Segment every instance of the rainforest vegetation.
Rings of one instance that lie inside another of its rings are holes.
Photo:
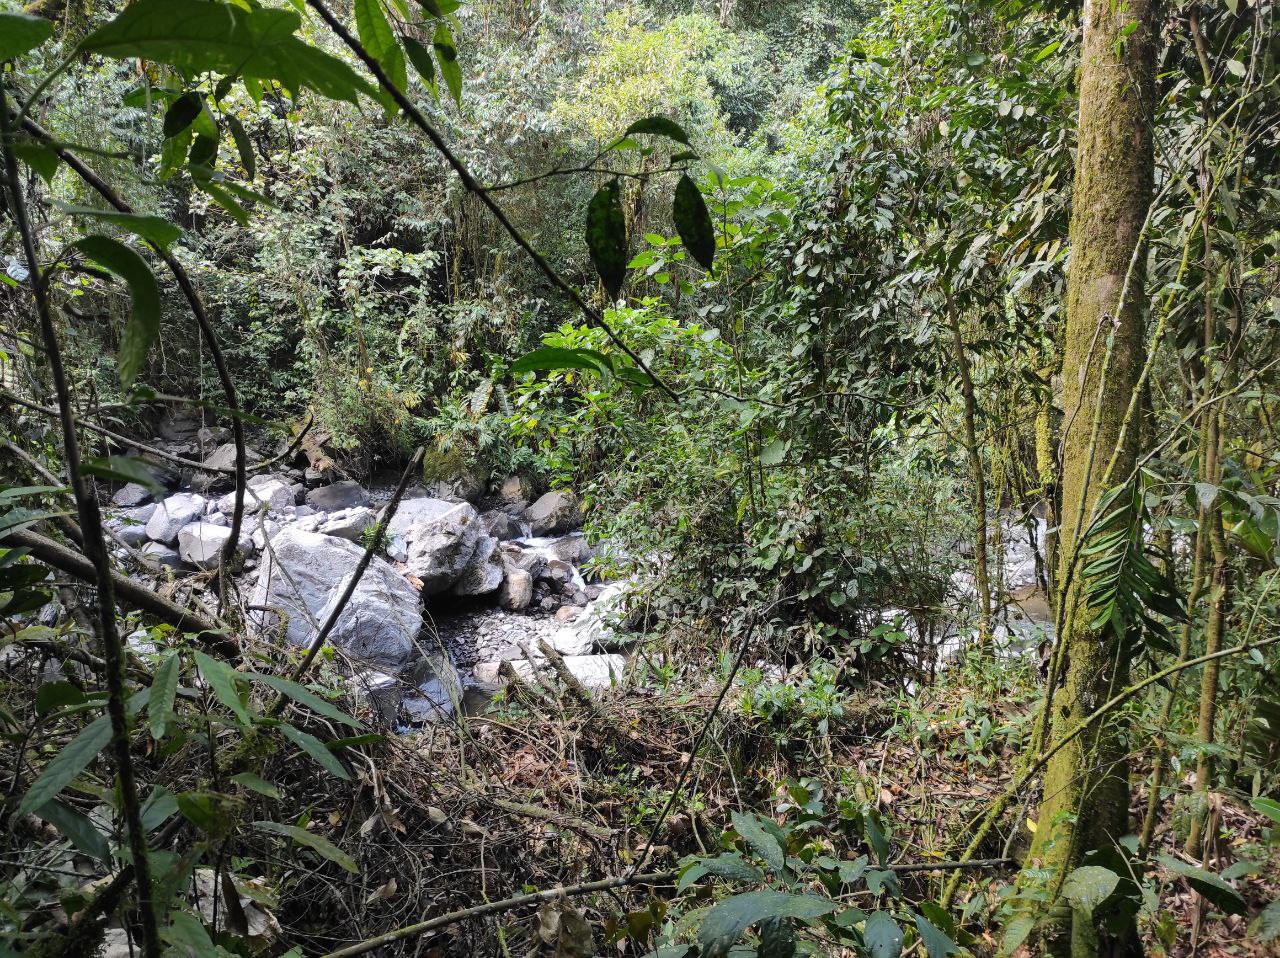
[[[1280,39],[1272,0],[40,0],[0,3],[0,951],[63,958],[388,955],[694,958],[1269,955],[1280,949]]]

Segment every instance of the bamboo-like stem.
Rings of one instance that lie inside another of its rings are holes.
[[[103,534],[99,508],[83,475],[71,397],[37,249],[11,144],[8,91],[0,80],[0,144],[12,212],[27,263],[28,276],[58,407],[66,467],[83,534],[83,551],[94,568],[98,598],[98,614],[108,696],[107,706],[112,728],[112,750],[117,768],[121,806],[129,845],[137,876],[137,902],[142,934],[143,951],[146,958],[159,958],[162,951],[151,879],[146,834],[143,828],[130,746],[124,650],[116,619],[113,572]]]

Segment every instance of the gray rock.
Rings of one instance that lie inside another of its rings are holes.
[[[505,562],[528,572],[536,579],[543,573],[546,565],[546,557],[534,550],[523,548],[518,543],[506,542],[501,546]]]
[[[563,660],[570,673],[589,689],[608,688],[619,683],[625,674],[626,659],[618,654],[598,655],[565,655]],[[497,685],[504,682],[499,673],[501,661],[478,662],[473,671],[476,681],[488,685]],[[526,679],[533,677],[544,664],[541,660],[532,662],[524,659],[510,661],[517,674]]]
[[[171,547],[176,544],[179,532],[185,526],[200,519],[204,514],[206,500],[198,495],[187,493],[178,493],[165,499],[151,516],[146,525],[146,535],[151,540]]]
[[[524,512],[524,519],[530,523],[534,535],[542,536],[570,531],[581,526],[582,516],[576,496],[570,490],[556,490],[545,494]]]
[[[504,579],[504,570],[501,553],[498,548],[498,541],[489,535],[482,535],[478,540],[470,559],[452,588],[453,594],[461,596],[475,596],[487,594],[498,589]]]
[[[295,645],[307,646],[316,633],[309,620],[324,623],[342,592],[348,577],[355,569],[364,550],[348,540],[301,530],[295,525],[285,527],[271,539],[272,549],[258,570],[258,579],[250,604],[281,608],[289,617],[285,636]],[[374,557],[333,629],[329,640],[352,655],[389,669],[400,669],[413,654],[422,623],[419,597],[413,586],[386,561]],[[259,613],[259,626],[270,633],[276,620],[276,615]]]
[[[526,533],[527,526],[518,519],[499,509],[495,509],[485,513],[481,517],[486,532],[499,541],[503,542],[523,537]]]
[[[505,577],[498,591],[497,600],[501,607],[510,611],[521,611],[528,607],[532,599],[533,589],[533,576],[527,571],[517,566],[508,564],[505,569]]]
[[[183,564],[177,551],[158,542],[151,541],[144,544],[140,551],[145,558],[155,565],[172,569],[181,569]]]
[[[200,411],[192,408],[177,408],[165,414],[159,423],[158,430],[161,438],[168,442],[186,442],[195,438],[200,428],[202,415]]]
[[[230,520],[227,515],[215,510],[215,511],[205,517],[203,521],[208,524],[216,526],[230,527]],[[243,518],[242,520],[242,528],[243,526]]]
[[[308,489],[316,487],[327,480],[328,476],[326,472],[307,466],[303,471],[303,483]]]
[[[229,442],[232,434],[230,428],[218,426],[203,426],[196,431],[195,438],[200,445],[212,448]]]
[[[178,552],[182,560],[201,569],[208,570],[216,568],[219,564],[221,551],[231,535],[230,529],[207,522],[197,522],[184,527],[178,534]],[[248,538],[243,538],[239,544],[242,550],[247,551],[251,546]]]
[[[408,571],[423,583],[422,592],[425,597],[446,591],[457,582],[470,562],[482,535],[482,527],[475,509],[466,503],[455,504],[443,515],[412,526],[403,534],[406,542],[404,563]],[[438,500],[414,500],[422,502],[430,502]]]
[[[459,503],[431,497],[421,496],[402,500],[387,527],[388,535],[393,536],[404,536],[411,527],[465,511]]]
[[[574,570],[572,565],[560,559],[552,559],[547,562],[544,571],[537,577],[549,585],[554,591],[561,592],[567,591],[573,581]]]
[[[334,512],[368,504],[368,493],[357,481],[345,480],[319,487],[306,492],[306,503],[319,512]]]
[[[200,471],[191,480],[192,489],[202,492],[225,489],[234,485],[234,477],[231,473],[216,471]],[[210,470],[228,470],[234,468],[236,460],[236,450],[233,443],[224,443],[204,460],[203,465]],[[246,454],[249,463],[259,461],[262,457],[247,447]]]
[[[594,553],[582,533],[573,533],[552,541],[547,548],[558,558],[574,566],[581,566],[591,558]]]
[[[355,672],[351,678],[351,687],[357,704],[369,709],[377,716],[382,725],[391,725],[395,723],[403,691],[402,683],[393,675],[373,668]]]
[[[152,501],[152,492],[147,487],[137,483],[130,482],[125,485],[115,492],[111,500],[113,504],[123,507],[136,507]]]
[[[281,513],[294,506],[296,499],[291,485],[279,477],[267,475],[254,477],[249,481],[245,492],[244,507],[246,512],[256,511],[264,505],[272,512]],[[217,509],[225,515],[231,515],[234,508],[235,492],[230,492],[217,501]]]
[[[251,534],[251,540],[255,548],[259,551],[265,551],[267,538],[273,539],[281,529],[281,525],[273,520],[267,519],[257,525]]]
[[[575,621],[581,614],[582,610],[572,605],[565,605],[557,610],[553,618],[556,623],[561,624],[566,624]]]
[[[365,530],[374,524],[376,515],[373,509],[362,506],[333,513],[329,515],[327,520],[320,526],[319,531],[324,534],[359,542]]]
[[[526,505],[534,497],[536,490],[531,480],[519,475],[510,475],[504,480],[499,488],[498,495],[499,499],[505,503],[520,503]]]
[[[315,509],[310,506],[305,504],[294,506],[293,515],[299,518],[320,514]]]
[[[153,503],[132,508],[115,510],[107,517],[106,526],[119,536],[121,540],[136,548],[147,542],[146,525],[159,506]]]

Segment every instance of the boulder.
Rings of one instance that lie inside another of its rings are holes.
[[[360,506],[333,513],[319,528],[320,533],[349,540],[355,542],[359,542],[365,530],[374,525],[376,518],[375,510],[366,506]]]
[[[511,475],[504,479],[498,491],[498,498],[503,502],[508,504],[517,503],[527,504],[533,497],[536,492],[532,481],[520,475]]]
[[[182,560],[201,569],[210,570],[218,566],[222,549],[230,536],[230,529],[207,522],[197,522],[184,527],[178,534],[178,552]],[[240,548],[247,552],[251,545],[248,539],[242,538]]]
[[[395,724],[402,695],[402,683],[393,675],[374,668],[355,672],[351,678],[351,685],[357,704],[373,711],[378,717],[382,726]]]
[[[626,659],[620,654],[604,654],[600,655],[565,655],[563,660],[570,673],[586,688],[608,688],[619,683],[623,678],[626,667]],[[500,661],[478,662],[473,670],[476,682],[492,686],[502,684]],[[511,660],[512,666],[520,677],[527,679],[534,677],[537,671],[546,666],[542,660],[534,662],[525,659]]]
[[[572,593],[574,584],[574,570],[572,565],[560,559],[552,559],[547,562],[544,571],[537,577],[546,583],[557,593]]]
[[[528,607],[532,599],[533,589],[533,576],[527,571],[515,565],[507,564],[505,570],[505,576],[498,591],[497,600],[501,607],[510,611],[521,611]]]
[[[197,521],[204,515],[206,500],[201,496],[189,493],[178,493],[167,498],[162,502],[148,520],[145,531],[148,538],[153,541],[171,547],[176,544],[180,530],[187,525]]]
[[[204,460],[203,466],[212,471],[201,471],[196,473],[191,480],[192,489],[202,492],[225,489],[234,485],[234,477],[230,472],[216,471],[234,469],[236,461],[236,451],[234,443],[224,443]],[[247,447],[245,454],[249,463],[260,461],[261,456]]]
[[[498,589],[504,579],[504,570],[501,553],[498,547],[498,541],[489,535],[480,535],[470,559],[452,588],[453,594],[460,596],[476,596],[490,593]]]
[[[582,516],[576,496],[570,490],[556,490],[545,494],[524,512],[524,518],[530,525],[534,535],[543,536],[571,531],[581,526]]]
[[[500,542],[504,542],[523,537],[526,533],[526,526],[520,520],[501,510],[497,509],[484,513],[481,518],[486,532]]]
[[[278,476],[254,476],[247,484],[244,501],[244,512],[258,511],[264,504],[270,512],[282,513],[293,507],[296,502],[294,492],[289,483]],[[220,497],[217,503],[217,510],[226,515],[231,515],[234,509],[235,491]]]
[[[592,557],[593,553],[584,536],[580,533],[573,533],[553,541],[546,547],[554,556],[574,566],[581,566]]]
[[[255,548],[259,551],[266,551],[266,539],[273,539],[281,529],[281,524],[269,518],[256,525],[251,534],[251,540]]]
[[[507,564],[528,571],[536,580],[543,572],[546,565],[546,558],[536,550],[525,548],[515,543],[507,542],[501,545],[504,560]]]
[[[559,624],[567,624],[573,622],[578,619],[582,612],[581,608],[571,605],[564,605],[556,611],[553,617],[554,621]]]
[[[408,572],[421,581],[423,596],[439,594],[447,590],[457,582],[471,561],[483,533],[479,518],[474,508],[467,504],[461,503],[453,506],[448,513],[412,526],[403,534],[406,542],[404,563]]]
[[[219,426],[202,426],[195,432],[195,440],[203,447],[216,447],[228,443],[232,435],[230,428]]]
[[[465,510],[456,502],[425,496],[416,496],[412,498],[403,498],[387,527],[388,536],[404,536],[411,527],[447,516]]]
[[[455,714],[462,702],[463,692],[461,679],[454,664],[446,655],[437,652],[428,654],[416,663],[408,678],[416,690],[405,695],[401,704],[408,722],[416,725],[446,720]]]
[[[177,551],[158,542],[151,541],[144,544],[140,551],[144,558],[152,564],[160,567],[174,569],[181,569],[183,564]]]
[[[289,617],[285,635],[292,644],[307,646],[316,633],[310,621],[325,622],[364,552],[355,542],[301,530],[294,525],[286,527],[270,539],[272,548],[259,569],[251,605],[280,607]],[[330,635],[330,641],[352,655],[385,668],[400,669],[411,657],[423,623],[419,597],[413,586],[386,561],[374,557]],[[258,626],[270,632],[277,618],[270,613],[258,613]]]
[[[196,438],[201,425],[202,413],[197,409],[186,407],[181,407],[167,412],[158,423],[158,431],[161,438],[167,442],[186,442]]]
[[[119,536],[122,541],[135,548],[147,541],[146,524],[158,508],[155,503],[136,507],[113,511],[107,518],[106,525]]]
[[[319,512],[335,512],[360,506],[366,506],[369,501],[367,492],[359,483],[352,480],[344,480],[325,486],[316,487],[306,493],[306,503]]]
[[[151,501],[152,493],[150,489],[138,483],[129,482],[115,492],[111,500],[113,504],[127,508],[140,506]]]

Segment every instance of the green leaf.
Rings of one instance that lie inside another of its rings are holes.
[[[256,156],[254,152],[252,143],[240,120],[233,115],[227,115],[226,119],[238,152],[241,163],[245,170],[246,179],[253,181],[256,176]]]
[[[1017,951],[1030,936],[1035,927],[1035,919],[1032,915],[1017,915],[1006,925],[1001,944],[1001,955],[1011,955]]]
[[[160,248],[166,248],[178,239],[182,232],[180,228],[159,216],[99,210],[81,206],[69,206],[64,208],[64,212],[77,217],[89,218],[101,222],[107,223],[151,243]]]
[[[278,788],[272,783],[251,772],[243,772],[232,776],[231,781],[245,788],[270,798],[277,799],[281,796]]]
[[[1280,804],[1273,800],[1259,797],[1250,802],[1253,809],[1267,816],[1275,825],[1280,825]]]
[[[230,192],[221,185],[211,182],[203,182],[197,181],[198,188],[207,194],[241,226],[247,226],[249,221],[248,212],[241,206]]]
[[[192,791],[178,794],[176,800],[178,810],[183,817],[196,826],[207,835],[215,836],[221,832],[224,823],[214,796],[205,792]]]
[[[862,934],[864,944],[870,958],[896,958],[900,955],[903,941],[903,933],[898,925],[887,912],[877,911],[868,916]]]
[[[177,810],[177,801],[174,795],[168,790],[161,786],[156,786],[148,796],[140,811],[144,833],[149,833],[171,817]]]
[[[698,934],[698,940],[702,947],[703,958],[722,958],[750,924],[769,918],[792,918],[809,919],[826,915],[835,909],[835,903],[815,895],[802,894],[798,895],[774,890],[758,890],[737,895],[721,900],[707,911]]]
[[[709,212],[701,193],[694,182],[686,175],[682,175],[675,190],[673,206],[673,219],[684,246],[701,266],[709,272],[713,268],[716,245],[714,231]]]
[[[246,726],[250,725],[250,718],[241,697],[240,690],[244,677],[230,666],[203,653],[196,651],[195,656],[197,665],[202,676],[209,685],[220,702],[234,713],[241,723]]]
[[[712,858],[694,859],[690,865],[681,872],[677,884],[677,892],[683,891],[703,877],[708,875],[746,882],[761,882],[766,875],[761,870],[745,861],[742,856],[736,853],[725,853]]]
[[[959,949],[956,943],[946,934],[921,914],[915,914],[914,918],[918,934],[925,947],[928,958],[946,958]]]
[[[82,464],[81,472],[114,482],[132,482],[140,484],[157,493],[161,493],[163,488],[157,481],[155,476],[142,460],[136,457],[122,456],[108,456],[110,457],[86,459]]]
[[[203,113],[204,107],[203,100],[198,92],[187,92],[172,102],[166,110],[162,125],[162,131],[165,138],[173,138],[190,128],[197,118]]]
[[[12,151],[16,157],[25,163],[41,177],[47,185],[51,185],[58,168],[60,161],[57,150],[47,144],[30,142],[13,144]]]
[[[430,52],[420,41],[405,35],[402,40],[406,54],[423,82],[438,100],[438,90],[435,66]]]
[[[43,43],[53,35],[54,27],[51,21],[22,13],[6,12],[0,14],[0,62],[13,59],[26,53]]]
[[[1087,865],[1075,869],[1067,876],[1063,884],[1061,894],[1072,907],[1090,917],[1113,895],[1120,881],[1119,875],[1111,869],[1096,865]]]
[[[1208,901],[1225,913],[1238,915],[1247,913],[1247,904],[1238,891],[1217,875],[1167,855],[1162,854],[1155,857],[1165,868],[1187,880],[1188,884]]]
[[[614,373],[614,368],[610,357],[598,351],[589,349],[571,349],[556,347],[543,347],[528,354],[515,361],[509,369],[513,376],[535,371],[551,371],[565,369],[580,369],[590,371],[608,377]]]
[[[787,448],[787,442],[781,438],[776,438],[763,448],[760,455],[761,465],[767,467],[777,466],[783,462]]]
[[[36,811],[53,798],[88,766],[112,737],[111,718],[104,714],[88,725],[68,744],[59,751],[28,789],[18,809],[19,815]]]
[[[730,818],[734,829],[754,852],[764,861],[771,871],[780,877],[786,874],[785,852],[778,840],[767,828],[756,815],[733,812]]]
[[[625,220],[620,201],[620,185],[615,179],[599,189],[589,203],[586,225],[586,240],[591,259],[601,280],[612,299],[617,300],[625,278],[627,258],[627,242]]]
[[[129,287],[132,305],[131,315],[121,338],[118,359],[119,376],[123,387],[129,388],[143,368],[147,355],[159,332],[160,316],[160,302],[159,289],[154,276],[146,262],[135,250],[112,238],[100,235],[90,235],[72,244],[87,257],[124,280]]]
[[[167,180],[182,166],[186,159],[194,134],[189,127],[177,136],[164,140],[161,150],[161,155],[158,176],[160,180]]]
[[[794,958],[796,951],[796,941],[794,928],[790,919],[774,918],[761,921],[758,928],[759,942],[756,952],[756,958]]]
[[[396,88],[403,92],[407,87],[407,74],[404,57],[381,6],[381,0],[354,0],[353,7],[357,28],[362,45],[381,65]]]
[[[284,735],[300,748],[318,764],[337,777],[344,780],[350,780],[350,775],[334,755],[325,746],[319,739],[288,724],[282,724],[279,729]]]
[[[297,826],[268,821],[254,821],[253,825],[260,830],[285,837],[316,851],[324,857],[336,863],[349,872],[358,875],[358,868],[352,859],[326,839]]]
[[[362,723],[296,682],[277,676],[259,673],[250,673],[249,677],[254,681],[267,685],[296,702],[320,714],[356,729],[363,728]]]
[[[167,64],[190,76],[206,72],[239,76],[247,81],[278,81],[288,92],[308,87],[325,97],[357,103],[360,93],[378,100],[377,91],[346,63],[306,43],[294,34],[302,20],[293,10],[262,8],[247,9],[222,2],[176,3],[171,0],[135,0],[104,26],[87,36],[78,46],[81,51],[122,59],[140,58]]]
[[[109,840],[98,830],[87,816],[55,799],[48,802],[37,811],[38,816],[53,825],[80,852],[104,863],[110,863],[111,857]]]
[[[462,0],[419,0],[422,6],[434,17],[438,19],[452,14],[462,6]]]
[[[439,72],[456,103],[461,104],[462,82],[461,68],[457,61],[458,55],[451,32],[445,24],[441,23],[437,28],[433,37],[433,45],[439,67]]]
[[[59,708],[70,705],[82,705],[88,700],[80,689],[68,682],[52,682],[41,685],[35,696],[36,715],[42,717]],[[7,578],[3,583],[4,591],[12,591],[19,586]],[[44,571],[38,567],[31,567],[38,572]]]
[[[166,657],[155,672],[152,683],[152,693],[148,708],[149,723],[152,735],[157,740],[163,738],[168,725],[176,717],[173,708],[178,687],[180,656],[175,652]]]
[[[630,125],[625,132],[624,137],[628,137],[641,133],[661,136],[689,146],[690,142],[687,135],[680,125],[664,116],[656,115],[637,120]]]
[[[170,924],[161,934],[173,948],[173,952],[188,958],[218,958],[219,950],[215,947],[201,921],[189,913],[181,910],[174,910],[170,916]]]
[[[1280,937],[1280,900],[1272,902],[1262,910],[1249,926],[1249,934],[1262,943],[1268,943]]]

